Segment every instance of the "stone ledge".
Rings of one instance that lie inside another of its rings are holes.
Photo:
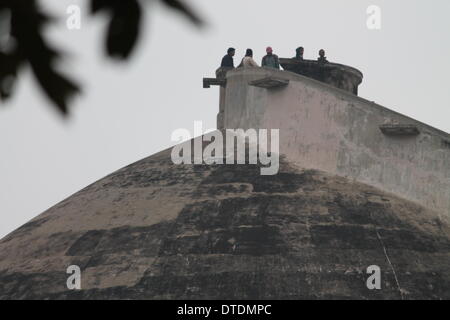
[[[210,86],[225,86],[226,84],[226,79],[220,78],[203,78],[203,88],[210,88]]]
[[[265,78],[252,81],[249,82],[249,85],[262,88],[269,89],[283,87],[288,85],[289,84],[289,80],[270,77]]]
[[[407,124],[384,124],[379,126],[380,129],[382,133],[386,135],[399,136],[399,135],[404,136],[417,135],[421,133],[417,127],[418,126]]]

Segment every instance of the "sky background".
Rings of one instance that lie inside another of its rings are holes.
[[[450,133],[450,91],[448,78],[450,74],[450,0],[393,0],[385,1],[345,0],[275,0],[191,0],[191,4],[207,22],[206,28],[198,29],[181,16],[149,0],[139,45],[128,63],[117,63],[106,58],[102,50],[105,21],[102,16],[90,17],[84,0],[45,0],[45,7],[60,20],[47,29],[47,38],[58,47],[69,53],[61,66],[83,84],[83,94],[73,101],[70,119],[63,119],[53,108],[37,86],[29,70],[21,77],[12,100],[0,107],[0,238],[67,197],[93,182],[122,167],[171,146],[171,133],[178,128],[193,130],[194,121],[202,120],[206,128],[214,128],[218,108],[218,88],[202,89],[202,76],[212,77],[228,47],[237,48],[235,63],[239,62],[247,48],[253,48],[255,60],[259,63],[269,44],[280,57],[292,57],[299,45],[305,46],[305,59],[315,59],[319,49],[324,48],[330,61],[350,65],[363,71],[364,79],[359,91],[360,96]],[[66,26],[66,8],[74,4],[82,8],[81,30],[68,30]],[[367,16],[366,9],[370,4],[381,7],[382,30],[369,30],[366,25]]]

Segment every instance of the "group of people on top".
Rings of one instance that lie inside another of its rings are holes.
[[[280,65],[278,56],[272,52],[273,50],[270,46],[266,48],[266,55],[262,58],[261,67],[268,67],[278,69],[280,69]],[[254,61],[253,56],[253,49],[247,49],[244,57],[241,62],[237,67],[259,67],[259,65]],[[235,68],[233,58],[236,52],[235,48],[229,48],[226,55],[222,58],[221,67]],[[296,56],[291,59],[303,60],[304,48],[299,46],[296,50]],[[319,52],[319,56],[317,60],[320,63],[327,63],[328,61],[325,56],[325,52],[322,48]]]

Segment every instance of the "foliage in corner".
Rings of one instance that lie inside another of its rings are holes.
[[[62,57],[61,52],[49,45],[44,36],[43,31],[44,27],[53,21],[39,6],[36,0],[0,0],[0,100],[5,101],[13,94],[14,86],[22,71],[24,66],[29,66],[43,91],[61,114],[67,115],[70,99],[81,91],[80,85],[58,70],[56,64]],[[108,26],[105,37],[105,51],[109,57],[124,60],[129,58],[139,38],[143,13],[142,3],[150,0],[90,0],[90,10],[93,15],[103,11],[108,13]],[[202,25],[202,20],[181,0],[158,0],[168,7],[183,14],[196,25]]]

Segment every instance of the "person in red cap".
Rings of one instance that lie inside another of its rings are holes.
[[[278,56],[274,54],[273,55],[273,50],[270,46],[266,48],[266,53],[267,53],[262,59],[261,67],[268,67],[278,69],[280,69],[279,60]]]

